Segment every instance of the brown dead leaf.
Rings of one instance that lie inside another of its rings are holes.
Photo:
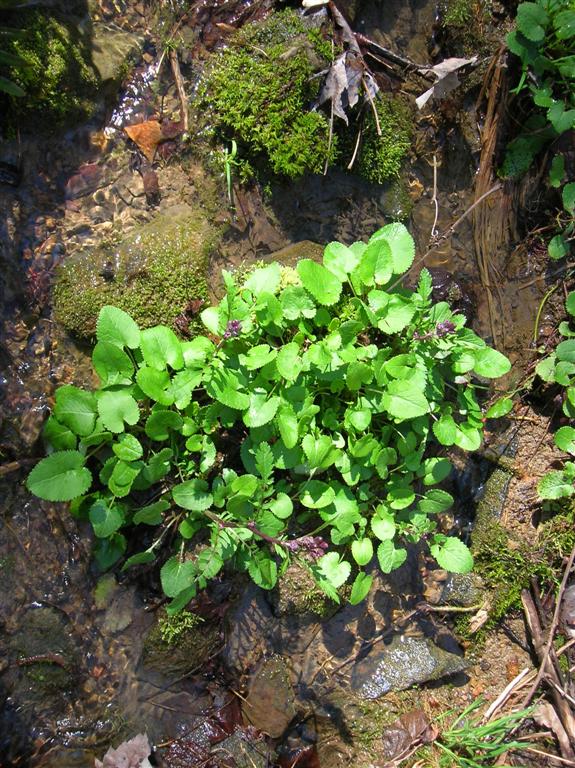
[[[128,136],[138,147],[149,161],[153,161],[158,144],[164,139],[161,124],[155,120],[151,120],[142,123],[130,126],[126,126],[124,129]]]
[[[392,765],[396,765],[413,751],[418,745],[430,743],[437,738],[438,731],[430,722],[425,713],[419,709],[415,709],[401,716],[389,726],[385,730],[382,736],[383,752]]]

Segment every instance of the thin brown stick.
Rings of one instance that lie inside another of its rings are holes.
[[[526,751],[546,757],[552,760],[556,760],[567,766],[575,766],[575,761],[568,759],[539,750],[529,747],[525,747],[521,749],[523,749]]]
[[[181,118],[184,132],[187,133],[189,129],[189,112],[188,99],[184,81],[181,72],[177,52],[176,50],[170,49],[169,54],[170,62],[181,107]]]
[[[351,170],[355,161],[360,144],[362,133],[361,126],[358,130],[357,138],[352,157],[347,167],[347,170]]]
[[[381,127],[379,122],[379,118],[375,104],[368,87],[367,86],[364,78],[362,76],[362,82],[364,89],[366,95],[370,103],[371,108],[373,113],[376,126],[376,129],[378,136],[382,135]]]

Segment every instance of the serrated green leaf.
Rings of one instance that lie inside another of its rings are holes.
[[[113,306],[104,306],[99,313],[96,326],[96,337],[99,342],[107,342],[121,348],[125,346],[131,349],[136,349],[140,343],[140,331],[134,320],[125,311]]]
[[[270,557],[260,550],[257,555],[248,562],[248,571],[250,576],[256,585],[263,589],[269,590],[273,589],[277,582],[278,575],[277,568],[277,564]]]
[[[169,597],[175,597],[191,586],[195,579],[196,575],[196,566],[192,561],[188,560],[181,562],[177,556],[173,556],[167,560],[161,569],[160,576],[162,588],[165,594]]]
[[[258,445],[254,455],[255,466],[264,483],[269,483],[273,475],[273,471],[275,460],[271,448],[267,442],[263,442]]]
[[[335,498],[335,493],[334,488],[321,481],[315,480],[309,480],[300,487],[300,502],[306,507],[313,509],[320,509],[327,506],[333,502]]]
[[[92,476],[89,470],[84,466],[85,458],[80,452],[73,450],[66,450],[53,453],[39,462],[29,474],[26,483],[28,490],[36,496],[47,501],[60,502],[69,501],[86,493],[92,482]]]
[[[168,365],[174,370],[178,370],[184,367],[184,359],[181,344],[174,332],[169,328],[165,326],[156,326],[141,331],[140,346],[144,360],[149,367],[161,371],[166,369]]]
[[[124,423],[134,426],[138,422],[140,414],[137,402],[129,392],[125,390],[114,391],[106,390],[98,393],[97,408],[101,419],[104,426],[112,432],[117,433],[123,432],[125,428]]]
[[[534,2],[523,2],[518,5],[516,21],[518,30],[529,40],[536,42],[541,42],[544,38],[549,19],[548,15],[542,6]]]
[[[575,429],[568,426],[561,427],[555,434],[554,439],[555,443],[560,450],[574,454],[575,454]]]
[[[381,238],[385,239],[390,247],[394,274],[401,274],[407,271],[413,263],[415,252],[415,244],[413,239],[406,227],[402,223],[395,222],[385,226],[377,231],[370,239],[370,244],[375,241]]]
[[[209,491],[209,487],[206,481],[197,478],[178,484],[172,488],[172,496],[176,504],[184,509],[192,511],[203,511],[209,508],[213,502],[213,496]]]
[[[176,374],[173,378],[169,387],[169,392],[171,393],[174,403],[178,409],[182,410],[188,406],[191,401],[193,390],[200,385],[202,378],[202,372],[189,369],[184,369]]]
[[[346,280],[348,275],[356,268],[360,260],[360,254],[354,251],[343,244],[338,242],[331,242],[325,248],[323,256],[323,265],[342,282]]]
[[[280,396],[273,396],[268,398],[268,393],[262,389],[256,388],[250,393],[248,409],[243,413],[243,420],[246,426],[253,428],[263,426],[272,420],[275,416],[278,410],[281,400]]]
[[[117,505],[106,503],[102,498],[92,504],[89,511],[89,518],[95,534],[99,538],[108,538],[118,530],[124,524],[124,517]]]
[[[68,427],[76,434],[82,437],[90,435],[94,429],[97,413],[97,406],[95,394],[78,388],[72,385],[60,386],[56,391],[55,398],[54,415],[60,423]]]
[[[566,211],[571,214],[575,213],[575,182],[570,182],[563,187],[562,193],[562,197],[563,205]],[[572,110],[574,114],[575,116],[575,111]]]
[[[575,488],[572,480],[565,476],[564,472],[559,470],[552,470],[544,475],[539,481],[537,486],[537,490],[540,498],[546,500],[553,500],[572,496],[575,492]]]
[[[335,304],[340,298],[342,287],[341,281],[331,272],[323,266],[309,259],[303,259],[298,262],[297,267],[297,271],[304,287],[320,304],[329,306]]]
[[[217,336],[223,331],[223,326],[226,324],[222,322],[221,315],[219,308],[211,306],[201,312],[200,317],[205,327],[213,334]]]
[[[276,358],[277,350],[272,348],[267,344],[260,344],[250,348],[247,354],[240,356],[240,360],[243,366],[249,370],[256,370],[266,365]]]
[[[156,556],[153,551],[147,550],[133,555],[126,560],[122,567],[121,571],[123,572],[134,566],[152,563],[156,560]]]
[[[439,457],[433,457],[423,461],[421,468],[417,473],[422,479],[423,484],[427,486],[439,483],[447,477],[450,473],[452,468],[452,464],[448,459]]]
[[[126,461],[135,461],[139,459],[143,456],[143,449],[139,440],[134,436],[130,434],[121,434],[119,437],[117,442],[112,445],[112,449],[115,455],[120,459]]]
[[[481,445],[482,439],[482,430],[468,423],[463,423],[458,425],[456,434],[455,445],[466,451],[473,451],[478,450]]]
[[[351,572],[351,565],[346,561],[340,561],[339,555],[335,552],[330,552],[318,559],[318,567],[320,572],[327,581],[336,589],[343,585],[347,580]]]
[[[566,40],[575,37],[575,10],[571,9],[567,9],[552,15],[553,23],[558,40]]]
[[[119,460],[116,464],[108,481],[108,486],[112,493],[117,497],[123,497],[128,495],[135,479],[143,467],[143,462],[136,462],[132,463]]]
[[[326,469],[334,463],[339,453],[338,449],[334,445],[332,439],[326,435],[321,435],[317,437],[309,433],[303,439],[301,444],[307,459],[307,463],[310,470],[315,469]]]
[[[44,441],[50,445],[53,449],[62,451],[67,450],[73,450],[77,448],[78,437],[69,427],[59,422],[54,415],[51,415],[44,424],[42,434]]]
[[[417,384],[410,381],[400,380],[391,381],[383,395],[382,402],[383,406],[388,413],[397,420],[402,421],[424,415],[429,412],[429,404],[424,394],[421,389]]]
[[[200,552],[197,558],[196,565],[197,571],[199,576],[207,580],[209,580],[215,577],[223,567],[223,561],[220,555],[215,549],[207,548]]]
[[[168,439],[170,435],[170,430],[179,431],[183,424],[183,420],[181,416],[174,411],[166,410],[158,410],[152,412],[146,421],[145,426],[145,432],[147,436],[156,441],[163,441]]]
[[[170,375],[167,370],[158,370],[143,364],[136,373],[136,382],[144,394],[151,399],[165,406],[173,405],[174,397],[171,388],[171,380]]]
[[[513,400],[509,397],[502,397],[495,402],[487,411],[485,414],[486,418],[500,418],[508,414],[513,408]]]
[[[249,289],[257,297],[263,293],[273,294],[279,287],[281,276],[281,267],[276,261],[264,267],[258,268],[250,272],[243,286]]]
[[[385,540],[379,546],[377,552],[378,562],[383,573],[389,573],[402,565],[405,561],[407,557],[407,551],[402,548],[396,548],[394,542],[391,540]]]
[[[469,573],[473,568],[473,558],[467,546],[459,539],[452,537],[447,537],[443,543],[431,543],[430,548],[431,553],[442,569],[456,573]]]
[[[280,296],[280,302],[284,316],[289,320],[296,320],[302,317],[310,319],[316,315],[316,306],[312,298],[304,288],[300,286],[289,285],[283,290]]]
[[[485,347],[474,352],[475,358],[475,364],[473,369],[475,373],[486,378],[497,378],[507,373],[511,368],[511,364],[507,357],[498,351],[489,347]]]
[[[298,344],[291,342],[282,346],[277,355],[276,360],[276,366],[279,373],[282,377],[288,381],[295,381],[302,370],[301,350]]]
[[[419,500],[417,506],[420,511],[426,514],[437,514],[448,509],[453,505],[454,501],[453,497],[447,492],[441,489],[432,489],[427,491],[424,497]]]
[[[373,581],[373,576],[362,572],[359,572],[356,577],[353,584],[349,600],[350,604],[355,605],[363,601],[370,591]]]
[[[557,234],[548,242],[548,253],[550,258],[554,260],[559,260],[566,257],[569,253],[569,245],[562,234]]]
[[[293,509],[293,504],[289,496],[285,493],[279,492],[276,497],[270,503],[270,510],[274,516],[283,520],[288,518],[292,515]]]
[[[125,353],[123,349],[111,342],[99,341],[94,348],[92,355],[92,362],[95,370],[100,380],[101,387],[105,387],[119,385],[128,385],[132,382],[132,378],[134,373],[134,366],[129,356]]]
[[[549,173],[550,185],[555,188],[559,188],[561,185],[563,177],[565,173],[565,160],[563,155],[558,154],[553,157]]]
[[[446,446],[452,446],[455,442],[457,431],[457,426],[452,416],[448,414],[443,414],[437,421],[433,423],[432,430],[439,443]]]
[[[557,345],[555,353],[558,360],[573,363],[575,363],[575,340],[567,340]]]
[[[292,405],[284,400],[281,402],[276,415],[276,422],[281,436],[286,448],[291,449],[296,446],[298,439],[298,421]]]
[[[392,513],[384,510],[383,511],[379,511],[371,518],[371,528],[376,537],[381,541],[384,541],[393,539],[396,531],[396,525],[394,517]]]
[[[171,507],[168,501],[162,499],[141,508],[133,515],[133,524],[160,525],[163,521],[163,513]]]
[[[205,383],[205,389],[210,396],[219,402],[231,408],[238,410],[244,410],[248,408],[250,404],[250,397],[244,390],[247,381],[237,372],[229,369],[221,370],[212,371],[210,376]]]

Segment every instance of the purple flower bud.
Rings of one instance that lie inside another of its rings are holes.
[[[328,544],[319,536],[304,536],[284,543],[285,545],[290,551],[295,552],[302,551],[302,554],[306,554],[311,559],[316,560],[323,556],[328,548]]]
[[[232,320],[228,322],[223,337],[225,339],[236,337],[240,335],[242,328],[240,320]]]
[[[449,321],[444,321],[437,324],[435,329],[436,335],[439,338],[445,337],[447,335],[455,332],[456,328],[453,322]]]

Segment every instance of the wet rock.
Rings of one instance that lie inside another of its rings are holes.
[[[261,656],[268,647],[268,638],[274,622],[270,608],[265,598],[263,591],[251,583],[244,592],[237,604],[230,612],[228,620],[227,639],[222,655],[225,666],[233,673],[240,674],[250,668]]]
[[[437,646],[428,638],[419,638],[402,635],[396,635],[389,645],[375,648],[364,658],[356,662],[353,669],[351,683],[352,687],[361,696],[367,698],[376,698],[392,691],[400,691],[416,684],[421,684],[463,671],[467,666],[466,661],[461,657],[443,650]]]
[[[20,675],[13,694],[17,701],[41,699],[45,696],[53,696],[71,690],[77,680],[79,658],[76,645],[66,626],[63,616],[57,611],[51,608],[37,608],[29,611],[21,627],[10,640],[10,650],[15,656]]]
[[[262,736],[254,733],[249,729],[238,728],[235,732],[212,749],[210,754],[216,758],[218,767],[225,768],[266,768],[270,763],[268,759],[268,749]]]
[[[478,574],[472,573],[460,574],[450,573],[445,582],[441,596],[441,603],[446,604],[467,607],[480,604],[485,594],[485,585],[482,578]]]
[[[97,163],[86,163],[78,169],[77,173],[71,176],[66,183],[65,190],[65,194],[66,200],[76,199],[88,194],[94,193],[101,185],[103,176],[102,169]]]
[[[55,314],[58,321],[68,330],[82,338],[93,338],[97,315],[103,305],[112,304],[125,310],[144,328],[159,324],[171,326],[176,318],[192,299],[205,298],[207,294],[206,275],[208,258],[215,244],[217,233],[201,211],[186,205],[178,205],[168,209],[152,221],[137,228],[121,244],[84,249],[63,263],[57,270],[54,291]],[[201,327],[198,319],[195,326]]]
[[[279,582],[272,595],[273,606],[276,614],[280,616],[295,615],[309,615],[326,617],[334,614],[338,607],[336,603],[328,598],[324,591],[320,589],[307,570],[296,562],[289,566]]]
[[[102,576],[98,581],[94,591],[94,599],[96,607],[99,611],[107,607],[109,604],[113,595],[117,588],[117,584],[115,576],[109,573]]]
[[[94,23],[91,43],[92,49],[92,60],[95,68],[98,72],[102,83],[111,91],[119,84],[126,71],[126,64],[130,57],[136,58],[143,45],[143,37],[126,31],[111,23]]]
[[[115,634],[124,631],[132,622],[136,606],[136,600],[134,590],[122,587],[118,587],[115,591],[108,607],[107,607],[102,628],[105,633]]]
[[[296,713],[294,693],[290,682],[288,667],[281,657],[273,657],[262,662],[258,667],[251,679],[247,696],[242,708],[244,715],[253,726],[267,733],[273,738],[278,738],[283,734]]]
[[[160,616],[158,622],[154,625],[145,638],[142,661],[145,667],[156,671],[166,676],[181,676],[201,667],[216,650],[220,645],[220,632],[218,623],[208,621],[193,623],[172,635],[166,634],[164,627],[171,620]]]

